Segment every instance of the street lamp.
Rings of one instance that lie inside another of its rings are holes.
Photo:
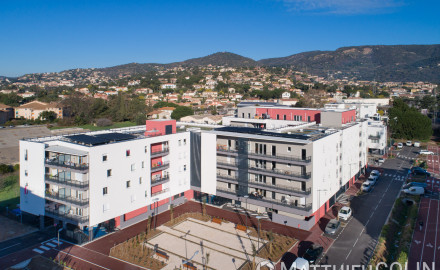
[[[62,228],[60,228],[57,233],[58,239],[58,243],[57,241],[58,247],[59,249],[60,242],[59,238],[61,237],[59,236],[60,232],[64,229]],[[89,232],[90,234],[90,229]]]
[[[195,256],[200,252],[197,250],[195,252],[190,259],[186,260],[182,260],[182,265],[186,264],[191,261],[194,257]]]
[[[243,196],[245,199],[246,207],[245,211],[246,225],[246,229],[248,229],[247,220],[248,213],[248,209],[247,200],[249,197],[250,196],[247,195]]]
[[[187,241],[186,237],[190,232],[190,230],[189,230],[182,236],[180,237],[185,239],[185,259],[187,259],[187,246],[186,239]],[[190,261],[192,259],[191,257]]]

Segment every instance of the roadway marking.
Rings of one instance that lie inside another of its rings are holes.
[[[353,245],[353,248],[355,246],[359,239],[358,237]]]
[[[45,252],[40,250],[36,248],[34,249],[33,250],[33,251],[38,253],[41,254]]]
[[[440,205],[440,201],[438,201],[437,214],[437,218],[436,223],[437,227],[439,223],[438,224],[439,211]],[[438,228],[436,228],[435,239],[435,246],[437,246],[437,236]],[[434,247],[434,255],[433,259],[435,262],[436,256],[436,250]]]
[[[51,243],[44,243],[47,245],[53,248],[57,246]]]
[[[351,249],[350,252],[347,254],[346,259],[347,260],[352,251]]]
[[[42,246],[38,247],[47,251],[51,249],[43,245]]]
[[[10,246],[0,249],[0,251],[8,249],[14,246],[20,245],[22,243],[17,243],[15,244]]]
[[[426,239],[426,235],[428,223],[428,218],[430,213],[430,209],[431,203],[432,200],[429,200],[428,212],[427,213],[426,222],[424,226],[425,226],[424,237],[423,241],[422,250],[420,258],[420,261],[418,262],[422,262],[422,261],[424,250],[425,245],[424,244]]]

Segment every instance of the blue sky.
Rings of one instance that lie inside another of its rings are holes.
[[[52,72],[75,68],[104,67],[134,62],[143,63],[168,63],[206,55],[220,51],[229,51],[258,60],[264,58],[284,56],[311,50],[333,50],[339,47],[356,45],[435,44],[440,44],[440,1],[430,0],[271,0],[189,0],[99,1],[66,0],[46,1],[0,0],[0,26],[3,31],[0,35],[0,75],[15,76],[38,72]]]

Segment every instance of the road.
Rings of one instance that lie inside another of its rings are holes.
[[[54,233],[50,233],[45,231],[38,231],[19,237],[1,242],[0,245],[0,258],[21,250],[28,248],[32,246],[37,245],[42,242],[54,237]]]
[[[351,202],[351,207],[353,210],[353,216],[335,237],[334,243],[320,261],[321,265],[329,265],[336,266],[337,270],[343,265],[345,266],[350,265],[350,269],[357,269],[352,267],[358,264],[360,270],[362,265],[367,265],[371,257],[382,229],[405,180],[412,163],[412,159],[416,156],[414,147],[405,147],[401,150],[395,152],[399,155],[394,159],[389,159],[380,167],[384,170],[373,190],[369,193],[354,197]]]

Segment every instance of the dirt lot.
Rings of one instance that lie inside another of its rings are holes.
[[[35,231],[37,231],[37,229],[33,227],[25,225],[15,221],[2,216],[0,216],[0,222],[1,226],[0,233],[0,242],[3,241],[20,236],[24,234],[29,233]]]

